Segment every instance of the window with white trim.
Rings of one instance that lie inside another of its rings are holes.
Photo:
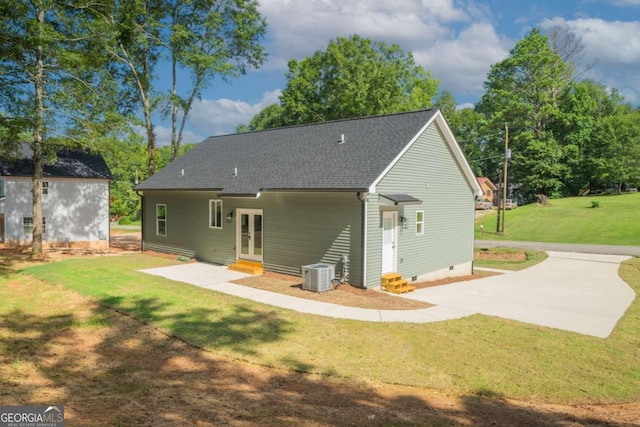
[[[167,218],[167,211],[166,204],[156,204],[156,235],[161,236],[166,236],[167,230],[167,226],[166,222]]]
[[[33,222],[33,218],[31,217],[23,217],[23,230],[24,234],[32,234],[34,225]],[[46,219],[44,216],[42,219],[42,233],[45,234],[46,232]]]
[[[42,184],[42,194],[44,195],[48,195],[49,193],[49,182],[47,181],[43,181]]]
[[[416,235],[423,235],[424,233],[424,211],[416,211]]]
[[[213,228],[220,229],[222,228],[223,219],[223,215],[222,211],[223,207],[222,200],[209,200],[209,228]]]

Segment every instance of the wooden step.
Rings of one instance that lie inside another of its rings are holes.
[[[388,273],[381,276],[381,286],[389,292],[399,294],[415,291],[415,287],[408,284],[410,280],[403,279],[401,275],[397,273]]]
[[[234,264],[230,264],[228,267],[229,270],[234,271],[250,274],[259,275],[263,274],[263,263],[259,262],[239,259]]]

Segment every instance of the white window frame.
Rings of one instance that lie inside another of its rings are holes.
[[[33,221],[33,217],[23,217],[23,231],[25,235],[28,235],[33,234],[33,228],[34,226]],[[42,217],[42,233],[45,234],[46,232],[46,217]]]
[[[219,199],[209,199],[209,228],[214,229],[222,229],[224,220],[223,207],[223,201]]]
[[[48,195],[49,193],[49,182],[47,181],[42,181],[42,194],[44,195]]]
[[[156,204],[155,216],[156,218],[156,236],[160,236],[165,237],[167,234],[167,205],[165,204]],[[161,207],[165,208],[164,209],[164,218],[160,218],[158,214],[158,209]],[[164,226],[164,233],[160,234],[160,226],[161,222]]]
[[[24,217],[22,218],[23,226],[23,231],[25,235],[29,235],[33,233],[33,228],[34,226],[33,221],[33,217]]]
[[[419,210],[417,211],[416,212],[416,235],[424,235],[424,210]],[[420,214],[422,217],[422,219],[419,219]]]

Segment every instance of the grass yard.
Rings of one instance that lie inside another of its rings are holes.
[[[155,267],[172,261],[139,254],[129,256],[70,260],[27,268],[22,272],[51,284],[75,291],[106,306],[140,319],[170,335],[212,352],[259,365],[325,376],[436,389],[446,393],[568,403],[621,402],[638,401],[640,397],[640,301],[635,301],[609,338],[602,339],[480,315],[459,320],[420,325],[372,323],[318,317],[275,308],[140,273],[136,269]],[[640,259],[633,259],[621,267],[621,275],[637,292],[640,287]],[[2,298],[0,313],[3,318],[26,309],[30,303],[19,300]]]
[[[484,268],[491,268],[495,269],[517,271],[531,267],[543,261],[547,258],[547,253],[543,251],[533,250],[527,250],[507,248],[476,248],[474,260],[474,267]]]
[[[503,235],[495,233],[496,227],[496,214],[489,214],[476,221],[476,239],[529,241],[544,242],[625,245],[640,246],[640,222],[637,217],[640,210],[640,193],[633,194],[577,197],[558,199],[551,199],[549,206],[527,205],[506,212],[506,233]],[[480,224],[484,225],[484,235],[482,238],[480,231]],[[595,201],[600,207],[592,208]]]

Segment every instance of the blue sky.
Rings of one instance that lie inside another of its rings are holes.
[[[461,105],[477,103],[483,92],[483,84],[491,65],[504,59],[517,42],[534,27],[545,29],[553,25],[564,26],[581,38],[584,46],[584,63],[596,63],[584,77],[593,79],[605,85],[619,89],[628,101],[640,105],[640,0],[485,0],[481,1],[445,0],[260,0],[260,10],[268,25],[265,44],[270,56],[263,67],[228,83],[215,80],[195,105],[190,117],[185,142],[197,142],[211,135],[233,133],[238,124],[247,122],[265,106],[278,101],[278,97],[286,82],[287,61],[292,58],[301,59],[326,48],[329,41],[337,37],[356,34],[389,44],[398,43],[406,52],[412,52],[416,61],[440,80],[440,89],[451,91]],[[170,130],[168,121],[157,120],[156,132],[160,146],[168,143]]]

